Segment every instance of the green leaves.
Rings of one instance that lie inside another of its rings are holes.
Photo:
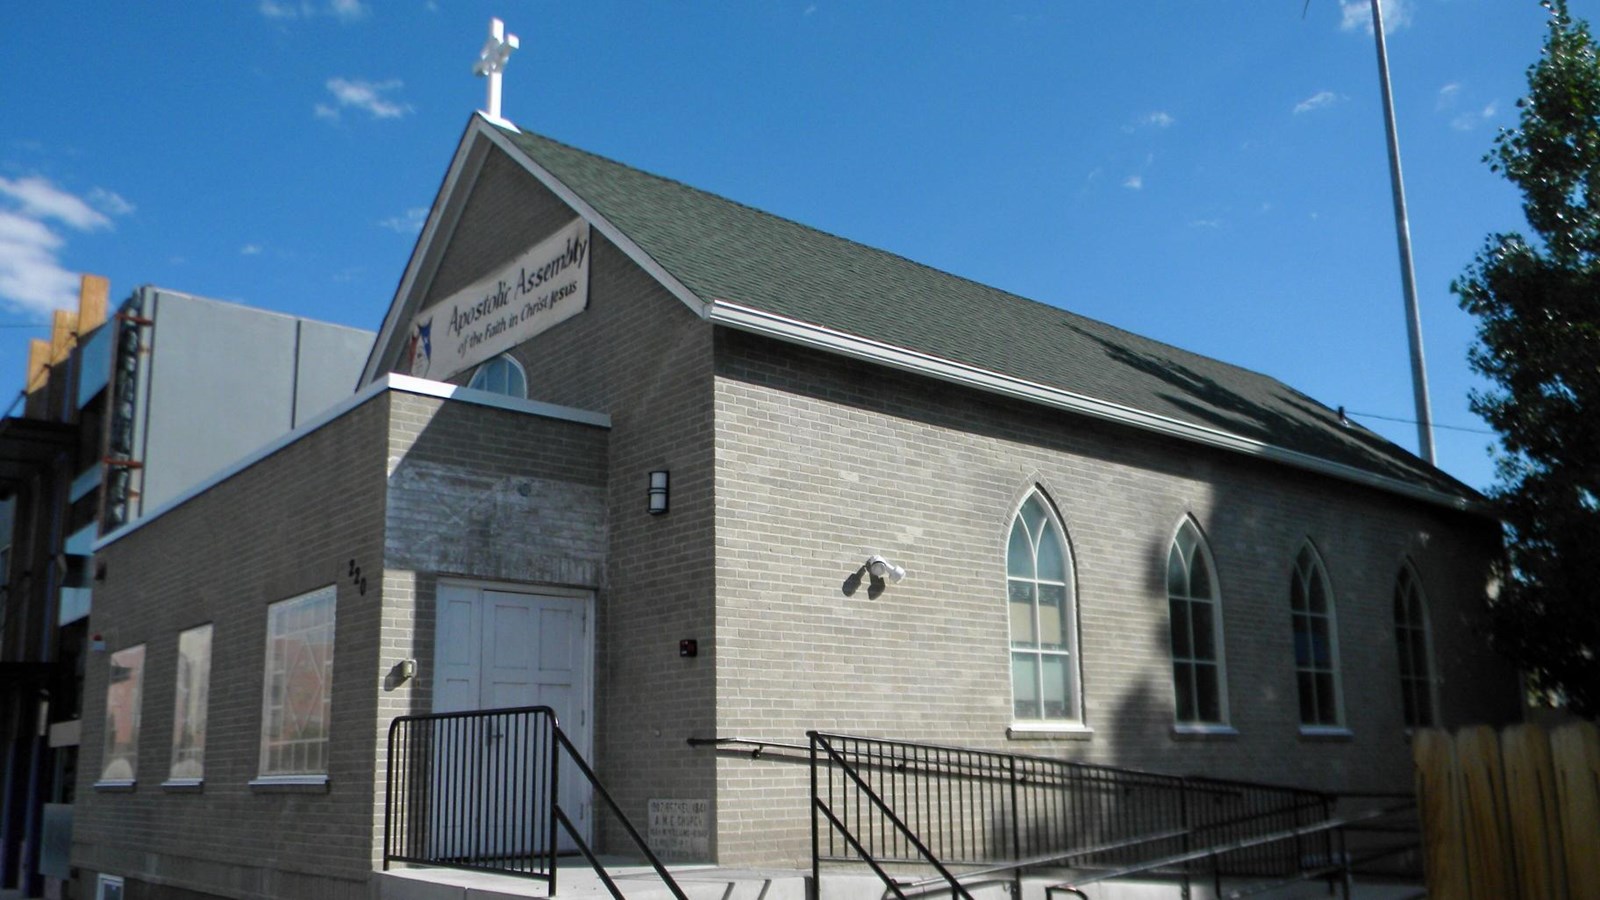
[[[1551,17],[1542,57],[1528,71],[1529,95],[1519,102],[1519,127],[1499,133],[1485,162],[1519,188],[1532,239],[1513,233],[1491,235],[1468,268],[1451,286],[1463,309],[1478,317],[1478,341],[1468,361],[1495,386],[1471,396],[1472,408],[1499,432],[1498,483],[1493,492],[1508,538],[1505,584],[1490,606],[1495,622],[1494,643],[1526,671],[1533,687],[1589,718],[1600,714],[1600,450],[1600,57],[1585,22],[1571,18],[1564,0],[1544,0]]]

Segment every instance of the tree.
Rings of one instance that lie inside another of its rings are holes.
[[[1471,405],[1498,432],[1497,484],[1490,493],[1505,526],[1508,562],[1498,595],[1490,600],[1494,644],[1527,672],[1531,687],[1588,719],[1600,716],[1600,61],[1586,22],[1570,17],[1564,0],[1545,0],[1550,19],[1541,58],[1528,69],[1529,96],[1519,101],[1520,126],[1500,133],[1484,161],[1519,188],[1532,240],[1516,233],[1492,234],[1467,270],[1451,285],[1463,308],[1478,317],[1478,344],[1470,351],[1470,364],[1494,386],[1472,394]]]

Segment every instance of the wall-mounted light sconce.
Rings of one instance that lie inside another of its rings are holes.
[[[385,676],[383,683],[384,691],[392,691],[396,690],[406,683],[416,678],[418,670],[417,659],[407,658],[399,661],[394,664]]]
[[[883,593],[888,583],[900,583],[906,576],[906,570],[902,567],[894,564],[880,555],[874,554],[844,581],[841,589],[846,596],[852,596],[859,587],[863,576],[868,576],[870,580],[868,594],[869,599],[875,599]]]
[[[662,515],[668,511],[668,492],[669,472],[664,470],[650,472],[648,484],[648,513],[652,515]]]

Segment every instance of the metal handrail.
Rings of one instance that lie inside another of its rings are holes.
[[[866,862],[897,897],[909,890],[948,885],[953,893],[963,893],[961,882],[1004,873],[1019,879],[1023,869],[1070,862],[1111,868],[1152,856],[1170,858],[1176,849],[1242,839],[1332,816],[1335,796],[1326,792],[1233,780],[1179,776],[1044,757],[811,731],[813,880],[819,884],[822,861]],[[1228,863],[1234,873],[1275,875],[1300,870],[1303,853],[1314,848],[1332,858],[1329,847],[1237,851]],[[884,867],[890,863],[932,866],[939,873],[916,881],[891,878]],[[724,738],[701,740],[720,749],[777,747],[777,742]]]
[[[641,850],[655,871],[677,900],[689,900],[682,889],[671,876],[665,866],[651,849],[621,808],[565,734],[557,727],[554,733],[558,746],[566,751],[569,757],[597,794],[604,801],[635,846]],[[600,862],[557,803],[556,811],[584,855],[616,900],[624,900],[623,895]],[[552,872],[551,895],[555,894],[555,881]]]
[[[1353,825],[1413,810],[1415,804],[1405,804],[1341,818],[1332,818],[1316,823],[1259,836],[1150,860],[1072,881],[1045,887],[1046,900],[1051,900],[1056,892],[1068,892],[1083,897],[1082,888],[1100,882],[1178,866],[1185,863],[1208,859],[1213,861],[1213,872],[1221,873],[1214,861],[1226,854],[1321,833],[1344,830]],[[1345,863],[1312,869],[1309,877],[1320,877],[1348,870],[1350,863]]]
[[[557,826],[563,828],[615,900],[625,900],[621,891],[560,801],[560,772],[563,755],[584,778],[676,899],[689,900],[560,726],[554,710],[546,705],[396,717],[389,727],[382,867],[401,862],[500,873],[546,881],[553,896],[557,886]],[[451,840],[451,829],[472,828],[474,838],[489,837],[490,850],[480,848],[477,841]],[[508,830],[512,841],[526,838],[528,849],[512,853],[499,848]]]
[[[826,735],[814,731],[807,734],[811,741],[812,764],[813,810],[822,812],[834,827],[838,829],[898,898],[905,900],[906,895],[896,882],[892,880],[857,838],[840,820],[816,792],[816,753],[819,745],[825,750],[831,763],[839,765],[841,769],[869,799],[872,803],[939,873],[952,890],[952,894],[973,900],[970,894],[949,870],[933,854],[921,839],[906,826],[899,816],[894,813],[829,742]],[[813,819],[813,881],[820,897],[820,875],[815,816]]]

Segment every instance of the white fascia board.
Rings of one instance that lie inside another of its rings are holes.
[[[92,547],[97,552],[246,469],[336,420],[380,394],[391,390],[450,401],[505,410],[544,418],[609,429],[612,422],[607,414],[536,401],[526,400],[395,373],[390,373],[366,386],[350,397],[198,483],[135,520],[97,539]]]
[[[450,166],[435,198],[374,344],[361,376],[361,386],[378,378],[383,356],[396,332],[400,328],[414,290],[424,267],[428,265],[429,252],[437,241],[446,241],[454,230],[454,222],[445,227],[442,219],[472,156],[475,134],[483,129],[476,115],[470,122],[458,145]]]
[[[1166,417],[835,330],[719,299],[712,301],[708,319],[717,324],[898,369],[1178,439],[1259,458],[1457,510],[1482,512],[1481,505],[1462,495],[1438,491],[1329,460],[1211,428]]]
[[[484,120],[474,120],[473,128],[480,132],[579,214],[638,265],[702,319],[707,318],[711,304],[703,300],[661,265],[621,230],[607,219],[557,177],[530,158],[499,129],[486,126]]]
[[[394,373],[390,373],[383,381],[390,389],[415,394],[534,415],[539,417],[571,422],[610,429],[612,423],[608,414],[508,396],[447,383]]]

